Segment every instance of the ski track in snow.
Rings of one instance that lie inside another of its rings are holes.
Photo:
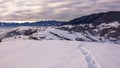
[[[85,44],[84,45],[82,44],[80,45],[78,45],[78,49],[80,49],[80,51],[85,57],[85,59],[88,64],[88,68],[101,68],[101,67],[98,61],[96,61],[95,57],[86,49],[84,48]]]

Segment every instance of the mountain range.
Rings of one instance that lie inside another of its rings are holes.
[[[40,21],[32,23],[26,22],[28,23],[0,23],[0,26],[5,27],[13,27],[15,28],[4,29],[1,28],[0,33],[0,38],[2,39],[13,38],[17,38],[17,37],[21,38],[37,40],[44,40],[42,39],[49,40],[72,40],[81,41],[98,42],[108,42],[113,43],[120,44],[120,12],[118,11],[110,11],[110,12],[94,14],[89,15],[80,17],[69,21],[54,21],[56,20],[48,21]],[[44,27],[44,26],[48,26],[46,27]],[[19,37],[20,35],[21,37]],[[29,26],[31,27],[28,27]]]
[[[94,25],[98,25],[102,23],[106,23],[115,22],[115,21],[120,22],[120,11],[110,11],[108,12],[102,13],[87,15],[88,16],[84,16],[77,18],[74,19],[69,21],[66,23],[64,24],[69,24],[73,25],[78,24],[90,24],[90,23]]]
[[[0,22],[0,27],[11,27],[24,26],[57,26],[61,25],[64,21],[60,21],[52,20],[47,20],[49,21],[44,21],[30,22],[25,22],[21,23],[15,22],[9,22],[11,23],[7,22],[8,23],[4,22]]]
[[[110,12],[106,12],[94,14],[88,15],[73,19],[69,21],[59,21],[53,20],[43,21],[39,21],[30,23],[30,22],[19,23],[15,22],[17,23],[13,22],[14,23],[10,22],[12,23],[0,22],[0,26],[3,27],[9,27],[13,26],[11,27],[18,26],[54,26],[67,25],[71,25],[84,24],[88,24],[92,23],[94,25],[99,25],[101,23],[105,23],[116,22],[114,21],[120,22],[120,11],[108,11]]]

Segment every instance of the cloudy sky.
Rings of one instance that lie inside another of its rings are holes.
[[[0,0],[0,21],[30,21],[47,20],[52,20],[50,19],[59,20],[68,20],[78,17],[85,15],[86,15],[94,13],[102,12],[113,11],[120,11],[120,0]]]

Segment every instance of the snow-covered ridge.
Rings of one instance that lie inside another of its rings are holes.
[[[74,25],[70,26],[72,25],[67,25],[59,27],[59,29],[68,31],[72,32],[76,32],[81,33],[85,36],[89,37],[89,40],[91,37],[91,40],[98,41],[98,40],[102,42],[109,42],[120,43],[120,23],[118,22],[111,22],[109,23],[102,23],[98,25],[93,25],[92,23],[88,24],[84,24]]]
[[[18,38],[16,39],[22,38],[26,39],[41,40],[65,40],[78,41],[82,41],[97,42],[104,42],[115,43],[120,44],[120,24],[117,22],[112,22],[108,24],[103,23],[97,26],[93,26],[92,24],[81,24],[76,26],[72,25],[67,25],[56,27],[20,27],[10,28],[0,29],[0,38],[2,39],[6,39],[11,38],[15,39]]]
[[[11,30],[6,32],[2,35],[1,36],[9,37],[13,38],[12,37],[24,35],[23,36],[25,35],[29,37],[33,37],[30,39],[37,38],[39,40],[45,39],[48,40],[72,40],[76,41],[74,40],[81,41],[91,41],[91,39],[89,39],[86,37],[85,36],[83,33],[71,32],[57,29],[49,27],[47,28],[39,27],[41,28],[31,27],[20,27],[12,29]],[[35,32],[29,35],[26,35],[26,32],[28,32],[30,31]],[[37,30],[36,31],[36,32],[33,31]]]

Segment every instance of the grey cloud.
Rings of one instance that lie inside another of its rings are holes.
[[[0,16],[1,16],[0,20],[5,20],[9,21],[10,20],[15,21],[13,20],[23,21],[28,20],[26,21],[31,20],[29,21],[34,20],[34,21],[37,20],[53,19],[60,20],[68,20],[78,17],[89,14],[101,12],[112,11],[120,11],[120,3],[119,5],[120,1],[118,0],[43,0],[45,1],[41,0],[24,0],[26,1],[21,0],[1,0],[0,3]],[[5,4],[2,3],[7,3],[9,1],[9,6],[8,6]],[[4,11],[6,12],[1,12]]]
[[[14,11],[14,13],[19,13],[20,14],[27,13],[31,13],[33,11],[29,10],[20,10],[18,11]]]
[[[4,4],[8,2],[12,1],[14,0],[0,0],[0,4]]]

